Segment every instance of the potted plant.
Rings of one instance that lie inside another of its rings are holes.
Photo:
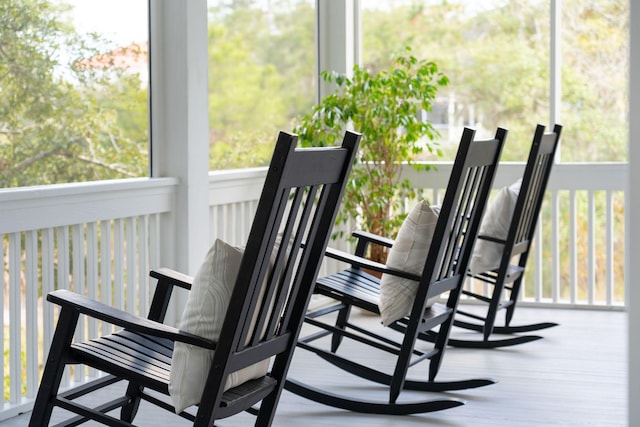
[[[416,157],[425,150],[440,156],[435,139],[439,135],[431,123],[423,119],[422,111],[431,111],[438,89],[448,83],[448,78],[441,73],[435,63],[419,59],[410,54],[410,49],[406,48],[405,54],[397,57],[388,69],[373,73],[359,66],[354,67],[352,77],[337,73],[323,72],[322,77],[325,81],[335,84],[336,90],[322,99],[320,103],[307,115],[302,118],[299,125],[294,129],[303,145],[333,145],[341,141],[345,128],[351,128],[362,134],[358,158],[343,199],[343,205],[337,219],[337,223],[345,223],[352,218],[356,219],[358,228],[383,236],[394,237],[406,214],[399,214],[403,197],[415,197],[415,192],[407,179],[401,179],[400,174],[403,163],[426,170],[426,165],[415,163]],[[386,259],[385,249],[374,244],[369,254],[370,259],[384,263]]]

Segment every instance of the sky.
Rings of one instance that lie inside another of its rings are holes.
[[[80,32],[97,32],[121,46],[126,46],[133,42],[148,41],[148,5],[147,0],[59,0],[73,6],[72,16],[76,26]]]

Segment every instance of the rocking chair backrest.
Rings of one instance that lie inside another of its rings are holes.
[[[554,161],[555,154],[562,129],[561,125],[555,125],[553,133],[545,133],[544,125],[537,125],[532,146],[523,177],[506,241],[506,248],[511,248],[510,252],[505,250],[501,263],[505,263],[504,267],[506,268],[512,257],[528,251],[534,235],[545,192]],[[526,262],[526,255],[520,258],[519,266],[524,267]]]
[[[488,296],[478,293],[472,289],[464,289],[462,293],[488,305],[485,315],[476,311],[458,310],[459,317],[464,316],[473,320],[469,322],[457,318],[454,324],[462,328],[484,333],[482,341],[474,339],[460,339],[453,337],[448,343],[453,346],[477,348],[492,348],[512,346],[537,340],[543,337],[536,335],[517,335],[507,338],[489,339],[493,332],[501,334],[515,334],[543,329],[557,325],[549,322],[515,326],[510,326],[523,282],[526,265],[544,197],[559,142],[562,126],[556,124],[552,132],[545,133],[545,126],[537,125],[520,187],[516,190],[517,184],[503,188],[496,198],[487,227],[483,227],[482,234],[478,237],[482,242],[477,249],[473,259],[480,261],[469,270],[470,276],[493,287]],[[495,326],[498,310],[505,310],[505,319],[504,326]],[[490,254],[483,260],[483,254]],[[515,203],[510,202],[515,196]],[[506,225],[498,226],[499,222]]]
[[[295,149],[297,136],[282,132],[279,137],[241,263],[230,305],[225,318],[203,396],[217,396],[213,399],[202,399],[197,416],[208,417],[219,406],[226,375],[276,355],[270,375],[282,383],[290,362],[297,337],[332,228],[347,178],[354,160],[360,137],[357,133],[347,132],[342,147],[315,149]],[[274,395],[266,399],[261,405],[275,405],[278,398]]]
[[[448,291],[452,291],[448,299],[447,306],[455,309],[466,274],[467,267],[497,167],[507,133],[506,129],[498,128],[494,139],[474,141],[475,131],[465,127],[436,226],[416,299],[413,306],[411,317],[415,322],[421,318],[427,300]]]

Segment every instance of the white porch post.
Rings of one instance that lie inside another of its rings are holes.
[[[630,0],[630,18],[629,22],[630,34],[629,108],[629,173],[626,196],[626,225],[628,232],[626,238],[626,271],[625,276],[629,314],[628,342],[629,374],[629,392],[628,396],[629,426],[636,426],[640,424],[640,285],[638,281],[640,277],[640,265],[638,261],[640,254],[640,227],[637,222],[640,212],[640,123],[637,119],[640,115],[640,2]]]
[[[160,258],[162,266],[170,267],[188,274],[194,274],[205,256],[208,246],[208,99],[207,0],[176,1],[172,0],[150,0],[150,19],[151,155],[151,176],[156,177],[179,177],[179,182],[172,217],[161,224],[162,240]]]
[[[335,71],[341,73],[350,74],[354,66],[359,59],[359,0],[316,0],[317,22],[317,66],[318,76],[321,71]],[[318,88],[318,101],[331,92],[334,89],[327,84],[319,77]]]
[[[561,100],[562,96],[561,91],[561,68],[561,62],[562,58],[561,51],[561,34],[562,0],[551,0],[550,6],[550,56],[549,60],[550,84],[550,118],[549,127],[552,129],[555,124],[562,123],[561,118]],[[562,139],[561,139],[555,155],[556,161],[560,161],[562,157]]]

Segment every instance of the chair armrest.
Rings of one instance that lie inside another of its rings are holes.
[[[387,247],[392,247],[394,243],[394,240],[389,238],[371,233],[365,231],[357,230],[352,232],[352,236],[360,240],[366,240],[367,242],[376,244]]]
[[[193,282],[193,277],[188,275],[183,274],[171,269],[167,268],[158,268],[150,271],[150,276],[159,280],[165,281],[169,284],[180,287],[185,289],[190,290]]]
[[[150,270],[150,276],[158,280],[147,318],[163,324],[174,287],[178,287],[190,290],[193,282],[193,277],[183,274],[168,268],[160,268],[155,270]]]
[[[350,264],[352,267],[361,268],[365,268],[374,271],[416,281],[421,281],[421,276],[416,274],[400,270],[390,268],[383,264],[336,249],[332,248],[327,248],[325,254],[327,257]]]
[[[57,290],[50,292],[47,296],[47,300],[60,306],[64,309],[71,309],[88,316],[124,328],[128,330],[186,343],[205,348],[215,350],[217,343],[196,335],[185,332],[173,327],[129,313],[94,300],[74,292],[67,290]]]

